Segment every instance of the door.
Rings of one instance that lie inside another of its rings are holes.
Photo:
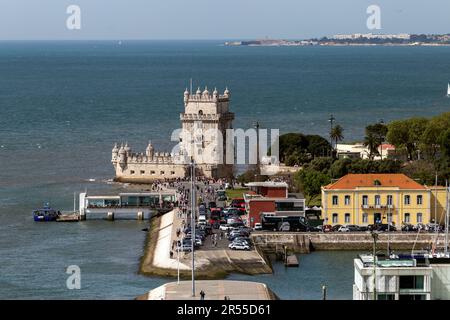
[[[374,213],[374,224],[381,224],[382,222],[381,217],[381,213]]]

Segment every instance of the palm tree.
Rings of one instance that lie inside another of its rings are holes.
[[[343,133],[344,129],[339,125],[335,125],[331,130],[330,134],[330,138],[335,141],[335,149],[336,149],[338,141],[342,141],[344,138]]]
[[[375,155],[379,154],[378,149],[378,148],[380,145],[380,139],[376,135],[371,132],[368,132],[364,139],[364,147],[365,145],[368,149],[369,151],[369,159],[372,160]]]

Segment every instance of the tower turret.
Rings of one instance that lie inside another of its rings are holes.
[[[116,142],[112,150],[112,160],[110,160],[114,163],[117,162],[118,158],[118,154],[119,150]]]
[[[189,95],[190,95],[188,90],[187,87],[184,93],[184,101],[185,105],[188,103],[189,99]]]
[[[153,158],[154,154],[154,148],[150,140],[146,149],[146,156],[150,158]]]
[[[118,152],[119,163],[123,168],[126,164],[127,160],[127,154],[125,149],[123,145],[124,144],[122,144]]]

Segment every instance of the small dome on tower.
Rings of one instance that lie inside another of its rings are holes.
[[[204,97],[205,96],[209,96],[209,92],[206,86],[204,91],[203,92]]]
[[[127,143],[126,143],[124,148],[125,152],[130,152],[131,151],[131,147],[127,145],[129,144]]]
[[[189,92],[187,88],[186,87],[184,94],[186,96],[190,95],[189,94]]]
[[[125,154],[126,152],[122,143],[121,146],[119,150],[119,154]]]
[[[196,92],[197,95],[201,95],[202,92],[201,91],[199,86]]]
[[[112,151],[114,153],[118,153],[119,149],[118,148],[117,143],[115,143],[113,148]]]
[[[230,92],[226,86],[226,88],[224,92],[225,97],[226,96],[230,96]]]

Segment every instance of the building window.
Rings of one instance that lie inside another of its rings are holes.
[[[362,204],[364,205],[368,205],[368,196],[367,195],[363,195],[362,198]]]
[[[153,169],[152,171],[151,169],[150,174],[155,175],[155,171]]]
[[[422,213],[417,213],[417,223],[422,223],[423,221]]]
[[[418,195],[417,198],[417,205],[422,205],[423,201],[423,199],[422,195]]]
[[[140,172],[141,175],[144,175],[145,173],[144,169],[143,171],[142,169]]]
[[[375,205],[380,205],[381,203],[380,195],[375,195]]]
[[[388,195],[387,198],[387,205],[392,205],[393,203],[393,196],[392,195]]]
[[[368,223],[368,214],[367,213],[363,213],[362,218],[362,222],[366,224]]]
[[[405,205],[409,205],[410,203],[410,195],[405,195],[404,198],[404,203]]]
[[[130,174],[134,175],[135,173],[135,171],[134,170],[130,170]]]
[[[164,175],[166,173],[164,171],[160,171],[160,175]]]
[[[400,290],[403,289],[424,289],[424,277],[423,275],[421,276],[400,276],[399,282],[399,286]]]
[[[350,205],[350,196],[348,195],[346,195],[344,199],[345,199],[345,205]]]
[[[405,213],[404,217],[405,223],[410,223],[410,213]]]
[[[332,199],[332,205],[338,205],[338,196],[333,196]]]
[[[175,175],[175,171],[171,171],[171,175]]]
[[[345,223],[348,224],[350,223],[350,213],[346,213],[345,216]]]
[[[332,218],[332,222],[333,224],[337,224],[338,222],[338,215],[337,213],[333,213]]]

